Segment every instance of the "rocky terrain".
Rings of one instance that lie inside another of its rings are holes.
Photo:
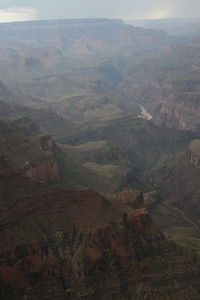
[[[93,190],[77,191],[70,191],[65,185],[61,166],[57,155],[63,155],[60,148],[49,135],[34,135],[35,130],[31,130],[33,123],[28,119],[24,130],[24,122],[1,121],[0,174],[1,229],[0,234],[4,243],[1,247],[1,264],[0,269],[1,299],[52,299],[56,297],[60,299],[114,299],[129,299],[133,297],[137,299],[192,299],[197,300],[199,295],[199,257],[177,246],[172,240],[168,240],[153,224],[144,204],[142,192],[129,190],[112,195],[103,195]],[[138,133],[144,132],[144,123],[148,134],[158,130],[150,121],[134,120],[119,120],[119,128],[110,123],[110,130],[102,128],[98,130],[98,134],[105,130],[112,137],[111,142],[117,144],[118,139],[113,130],[128,128],[129,140],[126,136],[123,143],[126,148],[133,134],[135,142]],[[186,141],[190,138],[190,134],[179,132],[180,136],[185,134]],[[175,134],[167,129],[170,141]],[[161,145],[166,143],[166,135],[163,141],[159,139]],[[151,140],[158,135],[151,133]],[[184,147],[180,139],[180,150]],[[90,177],[94,181],[96,177]]]
[[[79,19],[12,23],[0,24],[0,125],[0,237],[3,242],[0,246],[0,299],[36,300],[40,299],[131,300],[199,300],[200,266],[200,233],[199,229],[200,203],[199,181],[200,177],[199,68],[199,38],[190,40],[169,37],[166,33],[130,26],[119,20],[97,19]]]
[[[164,47],[154,55],[132,62],[126,70],[126,75],[124,79],[117,88],[115,94],[119,101],[123,100],[121,105],[126,106],[128,102],[128,107],[134,110],[138,103],[142,104],[146,110],[153,115],[154,123],[160,126],[185,130],[191,130],[199,134],[199,91],[199,44],[198,40],[194,40],[186,45],[166,46]]]
[[[133,298],[138,299],[198,299],[199,291],[199,259],[185,252],[163,236],[152,223],[148,213],[142,206],[141,199],[138,204],[137,192],[130,192],[107,198],[93,191],[72,192],[61,187],[41,186],[15,173],[12,172],[1,177],[1,191],[0,196],[1,204],[1,238],[4,242],[1,248],[1,264],[0,269],[1,291],[1,299],[52,299],[56,297],[60,299],[114,299],[129,299]],[[128,197],[128,201],[121,200]]]
[[[130,26],[119,20],[97,19],[89,20],[71,20],[26,22],[2,24],[0,28],[0,78],[9,88],[11,92],[4,97],[9,101],[35,106],[57,113],[57,117],[86,126],[99,126],[102,122],[128,115],[138,116],[142,107],[148,116],[152,115],[155,124],[176,129],[191,130],[199,133],[199,107],[198,103],[199,95],[199,42],[198,37],[181,43],[179,39],[172,38],[161,32]],[[13,92],[16,97],[11,97]]]
[[[9,88],[12,92],[20,95],[18,103],[40,107],[51,108],[65,118],[81,123],[89,122],[93,125],[99,120],[108,120],[124,115],[123,109],[114,101],[109,92],[123,80],[123,70],[131,58],[136,59],[154,51],[167,44],[174,42],[164,33],[134,27],[126,24],[120,20],[97,19],[91,20],[69,20],[34,22],[27,23],[23,22],[12,24],[2,24],[0,28],[0,78]],[[26,104],[24,100],[25,94]]]
[[[178,154],[172,156],[166,160],[160,161],[150,172],[149,176],[151,176],[154,178],[154,182],[158,189],[161,191],[164,198],[169,204],[179,208],[183,211],[188,218],[192,220],[199,225],[200,199],[199,195],[200,195],[199,185],[200,171],[198,165],[198,160],[196,155],[195,157],[192,151],[191,153],[191,145],[195,145],[196,140],[189,145],[188,151]]]
[[[105,126],[99,127],[93,130],[88,130],[63,140],[63,143],[80,146],[90,141],[97,141],[102,140],[106,141],[121,152],[124,157],[134,166],[140,168],[140,170],[150,168],[161,158],[163,154],[170,154],[185,151],[189,143],[195,136],[192,132],[175,130],[157,127],[152,122],[138,118],[126,117],[111,121]]]

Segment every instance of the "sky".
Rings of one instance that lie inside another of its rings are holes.
[[[29,20],[75,18],[100,18],[104,17],[109,18],[120,18],[125,20],[144,19],[172,18],[181,17],[200,17],[200,0],[0,0],[0,22],[24,21]]]

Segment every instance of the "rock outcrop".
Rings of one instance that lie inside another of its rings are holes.
[[[200,262],[198,258],[177,247],[173,242],[166,239],[154,226],[145,208],[132,209],[126,202],[124,193],[123,197],[104,197],[93,190],[72,192],[66,189],[57,186],[39,185],[20,175],[2,177],[0,184],[0,205],[1,209],[0,218],[0,237],[3,242],[0,246],[0,299],[48,299],[52,298],[65,299],[96,299],[100,300],[107,299],[139,300],[143,299],[156,300],[160,299],[169,300],[173,299],[180,300],[187,299],[198,300],[199,294],[200,270]],[[131,195],[132,202],[137,204],[139,193],[128,191],[127,196]]]
[[[48,151],[55,154],[60,151],[60,149],[56,143],[55,142],[50,135],[46,135],[39,137],[40,141],[40,145],[43,151]]]
[[[47,158],[45,157],[43,158],[28,162],[25,165],[24,172],[24,176],[33,180],[40,181],[49,181],[58,180],[61,178],[58,165],[54,158],[53,157]]]
[[[140,191],[132,190],[125,190],[127,191],[120,192],[116,194],[115,195],[116,199],[117,199],[124,202],[126,204],[130,206],[135,209],[143,208],[144,206],[144,200],[143,195]]]
[[[200,223],[200,188],[199,184],[200,176],[200,168],[196,166],[198,165],[196,158],[191,157],[191,152],[190,154],[184,153],[173,155],[169,158],[165,160],[158,165],[153,168],[148,175],[151,176],[154,185],[161,193],[162,198],[171,206],[174,206],[178,208],[183,211],[188,219],[194,221],[199,227]]]
[[[191,130],[199,134],[200,130],[199,112],[200,114],[199,103],[200,92],[199,83],[199,72],[200,68],[199,59],[199,46],[191,42],[182,46],[171,46],[165,47],[155,54],[138,61],[130,63],[126,70],[126,76],[115,92],[115,96],[128,111],[129,107],[133,112],[136,111],[135,104],[141,104],[153,117],[153,122],[160,126],[185,130]]]
[[[187,151],[187,159],[190,163],[196,167],[200,167],[200,140],[198,139],[194,140],[190,143],[190,144]]]
[[[10,160],[14,169],[17,173],[22,173],[26,177],[36,181],[53,181],[61,179],[61,177],[58,164],[54,155],[60,150],[49,134],[48,136],[30,137],[38,128],[29,118],[23,118],[13,122],[0,122],[0,152],[2,156],[0,156],[0,160],[1,168],[0,173],[5,174],[9,174],[11,169],[7,157],[11,159]],[[26,132],[27,135],[23,134]]]
[[[0,118],[5,120],[9,119],[13,121],[13,125],[15,125],[20,128],[21,126],[21,130],[25,135],[32,136],[47,132],[57,138],[61,136],[67,136],[76,129],[75,128],[74,124],[68,120],[65,119],[51,109],[48,108],[44,109],[43,108],[39,109],[31,107],[20,105],[19,104],[6,102],[7,98],[6,97],[5,101],[0,101]],[[66,128],[68,129],[66,132]],[[1,80],[0,85],[1,87]]]

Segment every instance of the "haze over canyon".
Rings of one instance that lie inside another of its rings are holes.
[[[0,240],[0,299],[27,300],[45,299],[126,300],[200,300],[200,131],[200,24],[197,19],[181,23],[177,20],[159,20],[159,24],[146,20],[142,27],[133,26],[118,18],[43,20],[4,23],[0,23]]]

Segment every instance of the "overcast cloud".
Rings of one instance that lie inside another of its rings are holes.
[[[126,20],[136,19],[153,18],[187,17],[200,17],[199,13],[200,11],[200,0],[0,0],[0,22],[22,20],[45,19],[74,18],[95,18],[99,17],[118,18],[122,18]]]

